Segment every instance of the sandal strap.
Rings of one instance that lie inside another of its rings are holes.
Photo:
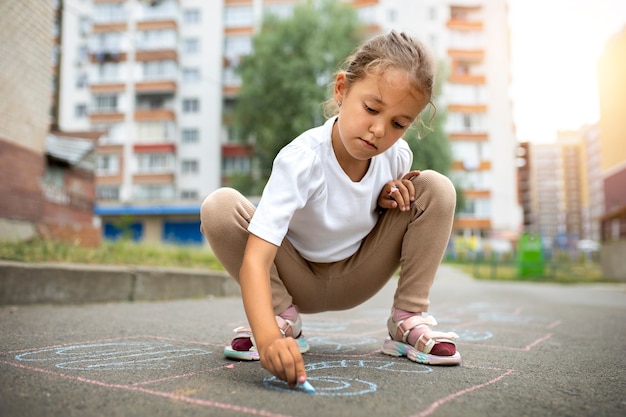
[[[458,338],[458,334],[451,332],[431,331],[430,327],[438,325],[436,319],[432,316],[415,315],[403,320],[397,322],[393,322],[391,315],[388,320],[388,330],[393,339],[408,344],[408,337],[411,331],[416,328],[425,326],[429,328],[421,335],[413,346],[417,350],[424,353],[429,354],[436,343],[443,342],[454,344],[454,340]],[[421,343],[422,348],[418,347]]]
[[[275,316],[276,321],[278,326],[281,333],[284,337],[293,337],[294,339],[301,335],[302,327],[302,321],[299,314],[296,322],[282,318],[281,316]],[[240,326],[233,330],[236,335],[234,339],[250,338],[254,350],[256,346],[255,340],[251,329],[244,326]]]
[[[449,343],[455,345],[454,340],[458,338],[457,334],[453,332],[427,331],[420,336],[413,347],[419,351],[429,354],[436,343],[442,343],[440,342]],[[421,349],[417,346],[421,343],[423,344],[423,348]]]
[[[294,339],[300,335],[302,328],[302,321],[299,313],[296,322],[284,318],[280,316],[275,316],[277,324],[280,330],[284,337],[290,337],[294,338]]]
[[[422,326],[426,326],[428,327],[437,325],[437,322],[433,316],[429,316],[416,315],[394,323],[391,315],[388,320],[388,329],[394,340],[401,341],[408,344],[407,338],[408,338],[410,332],[415,328]]]

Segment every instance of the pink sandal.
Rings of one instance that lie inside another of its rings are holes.
[[[259,356],[251,329],[243,327],[237,327],[234,331],[236,335],[231,344],[224,349],[224,355],[228,358],[239,360],[260,360]],[[276,320],[281,333],[286,337],[293,337],[297,343],[301,353],[307,353],[310,348],[306,340],[302,334],[302,324],[299,314],[296,322],[282,318],[281,316],[276,316]]]
[[[438,365],[459,365],[461,362],[461,357],[458,351],[450,356],[443,356],[431,354],[431,352],[436,343],[449,343],[456,347],[454,340],[458,338],[457,334],[453,332],[442,332],[430,330],[430,326],[435,326],[437,323],[433,316],[428,316],[414,315],[405,320],[401,320],[397,323],[393,322],[392,317],[389,318],[387,324],[390,336],[386,338],[383,344],[382,351],[385,354],[398,357],[405,356],[412,361],[423,364]],[[410,345],[407,340],[411,330],[423,326],[428,328],[419,338],[414,345]]]

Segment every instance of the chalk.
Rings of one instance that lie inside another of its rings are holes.
[[[307,393],[312,395],[316,394],[316,390],[315,389],[309,382],[305,380],[304,382],[300,383],[297,384],[297,387],[302,389],[303,390]]]

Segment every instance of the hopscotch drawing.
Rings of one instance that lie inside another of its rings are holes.
[[[151,342],[110,342],[108,343],[95,343],[37,350],[16,355],[15,359],[22,362],[52,362],[56,368],[88,371],[93,370],[124,370],[167,369],[171,368],[173,360],[185,357],[211,354],[212,352],[197,348],[176,348],[171,343]]]
[[[298,408],[298,416],[315,415],[300,410],[314,410],[320,397],[326,398],[325,406],[339,405],[342,397],[370,396],[382,405],[395,399],[393,384],[410,384],[416,381],[428,381],[440,372],[452,372],[414,363],[404,358],[389,357],[380,353],[380,345],[386,334],[386,313],[374,314],[365,311],[355,314],[327,313],[303,316],[304,332],[312,348],[305,358],[308,381],[316,388],[316,395],[308,395],[271,376],[256,363],[230,361],[221,354],[225,341],[195,342],[151,335],[79,342],[72,344],[34,348],[0,353],[0,363],[23,370],[114,390],[122,390],[170,399],[213,409],[227,410],[234,415],[249,415],[284,416],[284,413],[269,409],[252,396],[232,395],[247,390],[266,390],[268,395],[297,396],[297,403],[312,405]],[[512,308],[504,304],[473,303],[462,307],[456,306],[435,312],[441,331],[453,331],[460,335],[459,350],[470,359],[472,350],[492,349],[514,351],[524,354],[552,336],[551,332],[561,321],[526,314],[523,307]],[[420,384],[420,396],[407,405],[406,416],[428,415],[441,406],[462,396],[496,383],[512,374],[516,370],[463,363],[462,367],[472,370],[468,377],[442,391],[440,384]],[[416,414],[416,407],[421,407],[422,412]]]

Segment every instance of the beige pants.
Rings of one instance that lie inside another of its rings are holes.
[[[376,226],[364,240],[358,251],[347,259],[331,263],[318,263],[307,261],[294,248],[286,237],[279,248],[270,274],[273,304],[275,315],[281,313],[293,303],[304,313],[349,309],[362,303],[377,293],[400,267],[400,276],[393,302],[394,307],[415,312],[427,311],[429,304],[429,293],[438,267],[441,261],[451,233],[456,197],[454,187],[447,177],[432,171],[424,171],[412,180],[416,190],[416,198],[409,211],[389,210],[380,216]],[[255,210],[254,205],[234,189],[222,188],[209,195],[201,206],[201,231],[208,240],[214,253],[231,276],[239,283],[239,273],[248,236],[247,228]]]

